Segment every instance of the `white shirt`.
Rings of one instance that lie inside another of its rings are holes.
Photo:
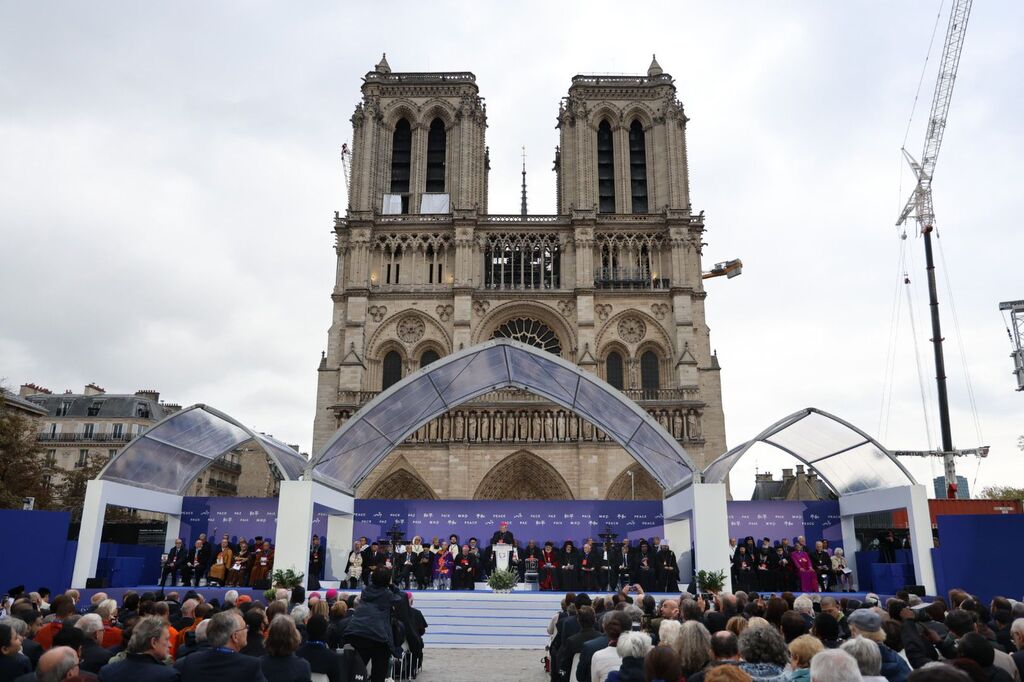
[[[622,659],[618,654],[615,646],[609,646],[596,652],[591,659],[591,682],[604,682],[611,672],[620,668]]]

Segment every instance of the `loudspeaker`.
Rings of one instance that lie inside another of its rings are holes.
[[[916,595],[920,597],[925,597],[925,590],[924,586],[920,585],[907,585],[903,587],[903,591]]]
[[[87,578],[86,583],[86,589],[103,589],[107,587],[108,578],[104,577],[97,577],[93,578]]]

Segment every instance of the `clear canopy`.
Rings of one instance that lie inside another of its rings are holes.
[[[792,456],[815,470],[823,481],[838,495],[916,483],[911,474],[879,443],[858,428],[835,416],[815,408],[806,408],[777,422],[752,439],[730,450],[711,463],[703,472],[703,481],[710,483],[723,482],[736,462],[754,446],[763,443]]]
[[[343,425],[310,464],[315,479],[343,490],[353,491],[388,453],[424,424],[448,410],[489,391],[509,387],[527,390],[574,412],[605,432],[633,456],[663,487],[668,488],[691,476],[695,468],[680,444],[642,409],[618,390],[577,366],[550,353],[509,339],[496,339],[448,356],[413,373],[372,400]]]
[[[198,404],[172,414],[147,430],[118,453],[102,470],[98,478],[163,492],[182,495],[197,476],[217,459],[246,442],[255,441],[278,467],[286,480],[296,480],[302,475],[308,459],[287,445],[271,437],[254,432],[229,416],[206,405]]]

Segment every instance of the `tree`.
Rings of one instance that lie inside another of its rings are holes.
[[[1024,488],[1008,486],[989,486],[982,489],[980,494],[980,498],[990,499],[1011,500],[1024,500]]]
[[[50,505],[51,495],[44,474],[43,459],[44,451],[38,443],[36,429],[32,420],[9,405],[4,391],[0,389],[0,508],[21,509],[24,497],[35,497],[35,508],[46,508]]]
[[[99,472],[107,462],[107,458],[101,455],[95,454],[89,457],[84,466],[74,468],[63,472],[62,480],[56,487],[58,501],[56,506],[62,510],[71,512],[72,523],[80,521],[84,504],[87,483],[98,476]]]

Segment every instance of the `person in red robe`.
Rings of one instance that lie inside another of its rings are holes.
[[[818,578],[810,558],[802,544],[798,544],[790,556],[790,558],[797,573],[799,584],[799,589],[803,592],[819,592]]]
[[[542,551],[539,564],[540,586],[540,590],[554,590],[556,586],[556,577],[559,567],[559,563],[558,554],[555,552],[552,541],[547,541]]]

